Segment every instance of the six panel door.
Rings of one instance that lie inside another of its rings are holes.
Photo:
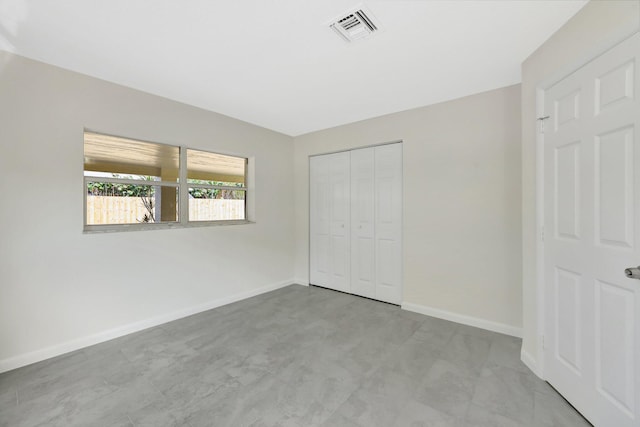
[[[595,59],[545,92],[545,114],[551,117],[544,130],[545,285],[545,374],[549,382],[596,426],[640,427],[640,281],[625,278],[624,268],[640,265],[640,145],[637,134],[640,122],[639,81],[640,36],[636,35]]]

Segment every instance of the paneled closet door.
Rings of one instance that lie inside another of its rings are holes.
[[[350,201],[350,152],[312,157],[310,162],[310,283],[345,292],[350,292]]]
[[[330,192],[329,185],[329,159],[325,156],[319,156],[315,157],[311,157],[309,166],[310,172],[310,283],[322,286],[326,286],[330,283],[331,271],[330,259],[329,255],[330,251],[330,232],[329,219],[330,213],[329,196]]]
[[[376,299],[395,304],[401,304],[402,294],[402,144],[398,143],[375,147],[375,215],[375,275]]]
[[[351,293],[371,298],[376,298],[375,267],[375,233],[374,210],[374,148],[366,148],[351,151]]]

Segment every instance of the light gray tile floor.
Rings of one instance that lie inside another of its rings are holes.
[[[359,427],[446,426],[459,427],[586,426],[590,425],[547,384],[540,380],[519,361],[521,340],[405,311],[398,307],[320,288],[294,285],[0,375],[0,426],[119,426],[138,427],[187,426],[296,426]]]

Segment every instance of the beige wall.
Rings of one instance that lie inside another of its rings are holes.
[[[160,321],[214,304],[290,282],[293,276],[292,138],[237,120],[6,53],[0,52],[0,220],[0,371],[46,357]],[[112,134],[251,157],[255,157],[255,224],[151,231],[83,234],[83,127]]]
[[[539,372],[541,352],[540,338],[542,318],[537,315],[540,305],[538,301],[536,267],[536,90],[537,86],[557,80],[572,71],[590,58],[631,34],[637,31],[640,25],[640,1],[635,0],[621,1],[607,0],[609,1],[592,1],[583,8],[564,26],[531,55],[522,65],[522,134],[523,258],[523,358],[535,370]]]
[[[308,155],[403,140],[404,178],[403,229],[404,273],[404,302],[495,323],[517,333],[521,327],[520,152],[520,86],[516,85],[444,103],[385,116],[296,137],[294,147],[296,234],[295,278],[308,284],[309,209],[308,190]]]

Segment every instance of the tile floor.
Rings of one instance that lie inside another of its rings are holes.
[[[394,306],[320,288],[295,285],[0,375],[0,426],[186,426],[301,426],[362,427],[377,426],[480,426],[503,427],[530,426],[586,426],[590,425],[549,386],[531,373],[519,360],[521,340],[405,311]]]

